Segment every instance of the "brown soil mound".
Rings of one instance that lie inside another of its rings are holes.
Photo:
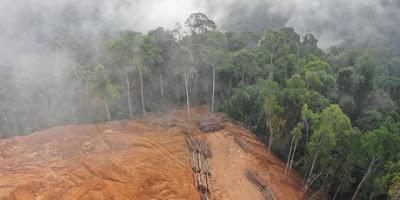
[[[28,136],[16,137],[0,141],[0,199],[19,199],[23,200],[38,199],[130,199],[148,200],[171,199],[197,200],[201,198],[194,185],[191,167],[191,158],[185,140],[186,134],[194,134],[206,139],[210,146],[214,157],[210,161],[212,173],[212,194],[215,199],[239,200],[244,199],[252,200],[263,199],[260,191],[246,179],[244,173],[247,168],[257,171],[273,191],[278,199],[300,199],[300,179],[293,171],[287,181],[283,181],[284,164],[275,158],[268,162],[264,161],[267,155],[265,147],[252,134],[232,123],[227,122],[225,129],[215,132],[205,134],[200,132],[197,127],[199,120],[204,117],[212,115],[203,108],[194,108],[190,119],[187,118],[184,111],[176,111],[162,116],[153,114],[139,120],[131,121],[102,123],[93,125],[64,126],[52,128],[36,132]],[[238,134],[249,144],[253,153],[245,153],[234,141],[232,133]]]

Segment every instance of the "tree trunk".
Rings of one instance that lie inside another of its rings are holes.
[[[369,200],[372,200],[375,194],[375,192],[372,192],[369,198]]]
[[[313,160],[309,173],[307,177],[307,181],[305,182],[309,182],[309,181],[311,178],[313,170],[315,166],[315,163],[319,154],[320,148],[322,141],[322,139],[321,139],[317,147],[317,150],[314,156]]]
[[[307,151],[306,147],[307,149],[307,147],[309,136],[309,125],[307,119],[304,119],[304,121],[306,129],[306,137],[305,144],[304,148],[305,146],[305,151]]]
[[[107,116],[107,120],[110,121],[111,121],[111,114],[110,114],[107,100],[106,98],[104,101],[104,104]]]
[[[212,82],[212,106],[211,111],[214,112],[215,96],[215,67],[213,64],[212,69],[213,73]]]
[[[4,116],[4,117],[7,129],[7,133],[8,135],[11,131],[12,132],[10,124],[6,113]]]
[[[352,200],[355,200],[362,185],[368,177],[372,170],[373,165],[375,162],[376,161],[374,157],[373,157],[371,161],[367,170],[362,179],[358,185],[357,188],[352,197]]]
[[[273,141],[273,129],[272,124],[271,120],[272,121],[271,117],[267,117],[269,118],[268,122],[269,126],[269,131],[270,135],[269,136],[268,151],[267,159],[269,162],[270,157],[271,149]]]
[[[392,93],[391,97],[392,95],[392,98],[394,98],[397,90],[398,85],[395,85],[394,89],[393,89]]]
[[[75,90],[74,91],[74,86],[72,83],[72,91],[71,89],[72,94],[72,98],[71,102],[72,106],[72,112],[73,124],[76,125],[77,123],[76,110],[75,105],[75,101],[74,101],[76,97]]]
[[[74,102],[72,102],[72,108],[73,120],[73,124],[76,125],[77,123],[76,114],[76,110]]]
[[[293,136],[290,143],[290,147],[288,155],[285,169],[284,180],[286,180],[287,176],[287,172],[290,164],[292,151],[293,147],[293,143],[295,138],[295,136]]]
[[[126,72],[126,83],[127,87],[128,101],[129,115],[132,120],[133,117],[133,112],[131,100],[130,88],[130,84],[128,72]]]
[[[144,117],[146,114],[144,103],[144,99],[143,88],[143,78],[141,68],[139,65],[138,67],[140,78],[140,85],[141,97],[142,113]]]
[[[184,78],[185,86],[186,96],[187,112],[188,117],[192,116],[190,114],[190,107],[189,94],[188,89],[187,76],[186,69],[185,67],[184,74]]]
[[[86,104],[86,118],[87,122],[91,122],[89,123],[93,122],[89,119],[91,119],[91,115],[90,102],[89,104],[90,98],[89,85],[87,84],[89,84],[87,80],[86,82],[85,88],[86,96],[85,102]]]
[[[341,182],[337,189],[334,195],[332,200],[336,200],[338,194],[341,188],[342,184]]]
[[[270,64],[269,62],[270,65],[274,63],[273,62],[274,57],[273,53],[271,53],[270,58]]]
[[[298,140],[295,141],[294,149],[292,153],[291,160],[289,166],[289,171],[290,173],[293,164],[294,158],[298,143]]]
[[[162,100],[164,97],[164,91],[162,78],[162,74],[160,72],[160,92]]]

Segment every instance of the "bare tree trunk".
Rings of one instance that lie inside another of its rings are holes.
[[[395,95],[397,90],[398,85],[396,85],[393,90],[392,93],[391,97],[392,95],[392,99]]]
[[[374,157],[371,160],[371,161],[367,170],[362,179],[358,185],[357,188],[352,197],[352,200],[355,200],[362,185],[368,177],[370,174],[372,170],[372,168],[375,162],[376,161]]]
[[[143,80],[141,68],[139,65],[138,67],[140,78],[140,86],[141,96],[142,112],[145,117],[146,113],[144,104],[144,100],[143,85]]]
[[[338,194],[341,188],[342,184],[341,182],[337,189],[334,195],[332,200],[336,200]]]
[[[128,101],[129,114],[130,118],[133,118],[133,112],[131,100],[130,87],[129,75],[127,71],[126,73],[126,83],[127,87]]]
[[[272,120],[270,116],[268,121],[269,127],[269,131],[270,135],[269,136],[268,151],[267,159],[269,162],[271,151],[271,149],[273,141],[273,131],[272,122],[271,122]]]
[[[307,182],[311,179],[312,173],[315,166],[315,163],[319,154],[321,146],[324,142],[325,140],[326,134],[323,133],[322,137],[319,142],[317,146],[317,150],[314,157],[310,170],[308,175]]]
[[[8,133],[7,133],[8,135],[11,131],[11,127],[6,113],[4,116],[4,117],[7,129]]]
[[[72,105],[73,124],[76,125],[77,123],[76,110],[75,101],[74,101],[76,97],[75,91],[74,88],[75,88],[73,84],[72,87],[72,99],[71,103]]]
[[[268,64],[273,64],[273,61],[274,57],[273,53],[271,53],[270,58],[270,63]]]
[[[85,101],[86,105],[86,118],[87,122],[93,122],[91,121],[90,121],[91,115],[90,117],[91,113],[90,104],[89,102],[90,96],[88,81],[86,81],[85,89],[86,91],[85,90],[86,94],[86,100],[85,98],[86,102]]]
[[[105,111],[106,109],[107,120],[110,121],[111,121],[111,114],[110,114],[107,100],[106,98],[104,101]]]
[[[293,136],[290,143],[290,147],[288,155],[285,169],[284,180],[286,180],[287,176],[287,172],[290,164],[292,151],[293,147],[293,143],[295,138],[295,136]]]
[[[186,67],[184,70],[184,78],[185,86],[186,96],[187,112],[188,117],[192,116],[190,114],[190,108],[188,88],[187,78]]]
[[[317,158],[319,154],[320,148],[320,146],[321,142],[320,142],[317,148],[317,150],[314,156],[313,160],[309,173],[307,177],[307,181],[305,182],[307,182],[311,179],[312,173],[314,169]]]
[[[162,79],[162,75],[160,72],[160,90],[162,100],[164,97],[164,91]]]
[[[213,64],[212,69],[213,73],[212,82],[212,107],[211,111],[214,112],[215,96],[215,67]]]
[[[375,192],[372,192],[369,198],[369,200],[372,200],[375,194]]]
[[[304,148],[305,146],[305,152],[307,149],[306,150],[307,146],[309,137],[309,125],[307,119],[304,119],[304,121],[306,129],[306,137],[305,144]]]
[[[74,102],[72,102],[72,107],[73,121],[74,125],[78,124],[77,123],[76,114],[76,110]]]
[[[291,161],[289,167],[289,173],[291,169],[293,164],[294,158],[297,148],[298,142],[300,141],[296,140],[295,143],[294,149],[292,153]]]

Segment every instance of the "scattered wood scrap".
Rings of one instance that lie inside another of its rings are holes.
[[[193,173],[194,184],[196,188],[201,194],[201,200],[212,200],[210,192],[210,187],[211,183],[210,182],[211,178],[210,167],[207,159],[213,157],[209,146],[205,140],[201,140],[200,138],[192,136],[187,136],[186,141],[188,148],[191,153],[192,157],[191,162]]]
[[[201,120],[200,123],[199,127],[202,132],[211,132],[220,130],[225,128],[224,119],[223,121],[222,117],[209,117]]]
[[[246,153],[248,153],[250,151],[248,143],[240,137],[238,136],[234,136],[234,140],[237,145]]]
[[[275,194],[272,191],[264,182],[257,173],[247,169],[246,168],[245,175],[250,182],[257,186],[266,200],[276,200]]]

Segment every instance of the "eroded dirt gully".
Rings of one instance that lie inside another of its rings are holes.
[[[211,133],[201,133],[197,127],[199,121],[202,117],[213,115],[202,107],[197,107],[192,110],[192,116],[189,120],[186,116],[185,110],[174,111],[164,115],[150,114],[145,118],[130,121],[101,123],[90,125],[62,126],[38,131],[30,135],[0,140],[0,199],[19,199],[23,200],[38,199],[127,199],[150,200],[169,199],[200,200],[199,194],[194,186],[189,154],[185,141],[186,134],[194,134],[207,140],[213,153],[213,157],[210,161],[212,177],[211,188],[214,199],[239,200],[252,200],[263,199],[258,189],[247,180],[244,174],[245,169],[251,169],[257,171],[268,184],[279,199],[300,199],[300,177],[293,171],[287,181],[283,181],[284,163],[274,158],[268,163],[262,158],[267,156],[266,148],[252,134],[232,123],[227,122],[225,129]],[[233,133],[238,134],[248,142],[254,153],[245,153],[233,140]]]

